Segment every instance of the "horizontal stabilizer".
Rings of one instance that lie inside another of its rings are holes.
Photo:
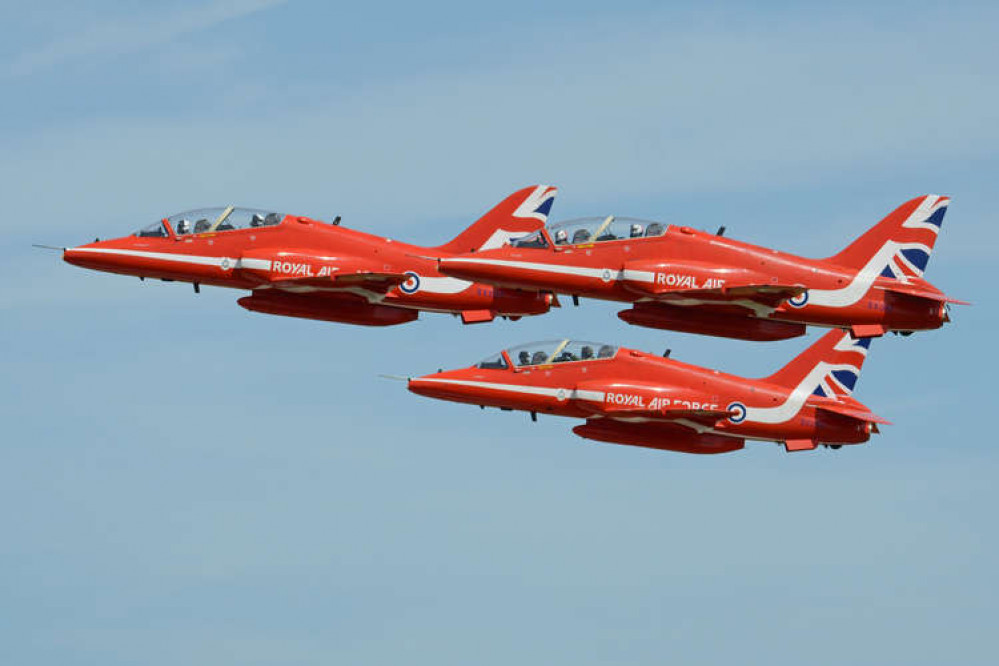
[[[901,294],[947,303],[962,305],[972,305],[969,302],[949,297],[934,288],[918,284],[896,282],[889,284],[875,284],[874,288],[894,293]]]
[[[816,408],[845,416],[866,422],[887,425],[892,425],[892,423],[868,410],[865,406],[853,399],[848,402],[832,401],[823,401],[815,405]]]

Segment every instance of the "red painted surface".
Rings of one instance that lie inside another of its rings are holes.
[[[475,366],[408,379],[409,391],[437,399],[587,420],[572,430],[581,437],[600,441],[691,453],[720,453],[742,449],[747,440],[784,442],[789,450],[811,449],[821,444],[840,445],[866,443],[878,423],[887,423],[851,397],[871,340],[854,338],[847,332],[834,329],[774,374],[762,379],[748,379],[629,349],[583,343],[537,343],[509,350]]]
[[[901,332],[939,328],[947,319],[946,303],[956,302],[921,278],[931,254],[950,199],[927,194],[903,204],[840,253],[825,259],[808,259],[684,227],[635,224],[631,235],[594,231],[594,237],[567,236],[568,223],[547,227],[540,243],[507,245],[493,250],[439,258],[441,273],[503,286],[544,290],[556,293],[632,303],[636,306],[619,314],[627,322],[643,326],[753,340],[778,340],[803,334],[807,325]],[[641,235],[654,228],[657,235]]]
[[[535,186],[513,193],[448,244],[433,248],[421,247],[300,216],[275,216],[274,221],[244,228],[227,228],[224,223],[211,230],[181,234],[169,220],[163,220],[162,236],[132,235],[65,249],[64,261],[85,268],[128,275],[247,290],[253,293],[239,301],[242,306],[257,312],[372,326],[395,325],[416,319],[421,311],[464,314],[467,322],[487,321],[497,316],[517,317],[547,313],[553,296],[533,290],[497,287],[446,276],[438,271],[434,257],[501,245],[507,238],[532,232],[543,226],[556,191],[553,187]]]

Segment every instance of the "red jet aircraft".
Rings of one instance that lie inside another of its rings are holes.
[[[887,421],[871,413],[869,409],[851,397],[872,338],[854,338],[848,331],[832,330],[774,375],[761,379],[747,379],[616,346],[566,340],[529,344],[503,351],[472,367],[407,379],[410,392],[450,401],[529,411],[535,420],[538,412],[586,419],[586,423],[572,430],[586,439],[689,453],[723,453],[743,448],[746,440],[781,441],[788,451],[811,450],[822,444],[837,449],[844,444],[862,444]]]
[[[478,284],[440,274],[428,252],[442,256],[490,249],[543,227],[557,191],[555,187],[531,186],[509,196],[451,242],[435,248],[423,248],[338,226],[339,218],[331,224],[304,217],[232,207],[191,211],[165,218],[129,236],[64,249],[64,260],[81,267],[136,276],[191,282],[197,292],[202,284],[251,290],[252,294],[237,300],[242,307],[257,312],[372,326],[401,324],[417,319],[420,310],[458,314],[464,323],[489,322],[496,316],[515,318],[546,313],[555,299],[550,293]]]
[[[890,330],[903,333],[938,328],[949,319],[948,303],[956,303],[922,278],[950,199],[927,194],[902,205],[840,253],[826,259],[808,259],[724,238],[724,227],[713,235],[695,229],[629,219],[595,218],[555,224],[496,249],[459,256],[441,256],[438,263],[442,274],[499,285],[571,295],[577,304],[579,296],[634,303],[617,315],[630,324],[694,333],[762,341],[784,339],[803,335],[808,324],[849,329],[858,337],[879,336]]]

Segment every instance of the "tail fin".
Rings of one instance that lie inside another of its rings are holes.
[[[905,282],[922,276],[931,254],[949,202],[949,198],[935,195],[925,195],[904,203],[838,254],[828,258],[828,261],[874,276],[880,275]]]
[[[558,189],[544,184],[522,189],[510,195],[450,242],[433,249],[447,253],[458,254],[500,247],[509,239],[528,234],[544,226]]]
[[[764,380],[791,390],[795,394],[811,395],[839,399],[850,396],[855,387],[870,346],[871,338],[855,338],[847,331],[835,329],[829,332],[774,374]]]

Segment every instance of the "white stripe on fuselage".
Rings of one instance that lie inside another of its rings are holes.
[[[272,262],[266,259],[248,258],[233,259],[225,257],[218,257],[112,248],[81,248],[70,248],[73,252],[137,257],[183,264],[222,267],[223,261],[227,259],[232,262],[232,268],[267,271],[271,270]],[[463,292],[473,285],[472,282],[447,276],[424,276],[420,275],[420,290],[433,294],[455,294]],[[329,289],[289,284],[275,287],[285,290],[300,293],[315,291],[349,291],[349,289],[333,288]]]
[[[590,268],[575,266],[566,266],[522,261],[472,258],[447,258],[448,263],[464,263],[476,265],[484,265],[525,269],[558,274],[581,276],[602,279],[605,272],[609,271],[613,277],[620,277],[618,269],[600,268]]]
[[[182,254],[156,252],[110,248],[93,248],[79,247],[69,249],[74,252],[83,252],[87,253],[138,257],[180,263],[221,267],[224,257],[212,257]],[[271,268],[268,260],[267,269]]]
[[[881,274],[885,267],[892,263],[897,252],[902,249],[917,248],[930,254],[930,250],[925,244],[911,243],[901,243],[894,241],[886,241],[882,247],[872,256],[860,271],[856,274],[848,285],[842,288],[829,290],[815,289],[808,289],[808,305],[831,307],[847,307],[856,303],[867,294],[873,283]],[[903,273],[898,269],[897,274],[904,277]],[[899,281],[906,282],[905,278]]]
[[[560,391],[566,399],[577,399],[603,403],[605,396],[604,392],[563,388],[555,388],[519,385],[479,381],[436,378],[413,378],[417,381],[464,386],[475,388],[482,388],[513,393],[520,393],[528,395],[538,395],[558,398]]]

